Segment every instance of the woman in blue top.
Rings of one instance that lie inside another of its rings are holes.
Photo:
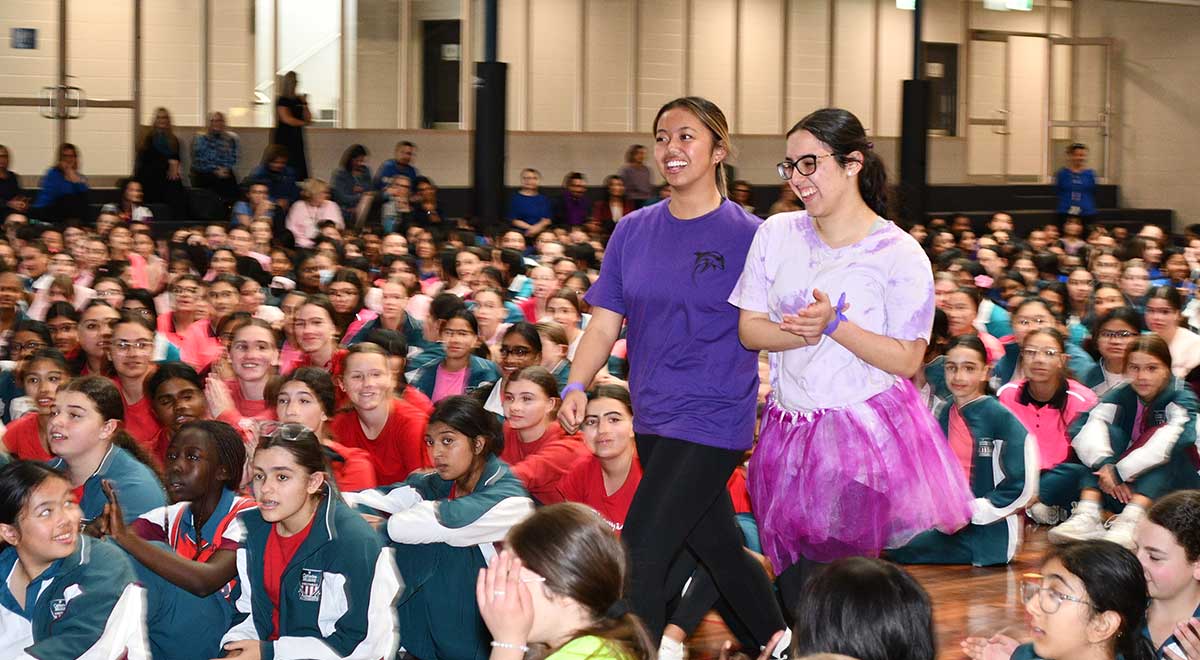
[[[89,189],[86,177],[80,173],[78,149],[72,143],[63,143],[58,150],[58,158],[56,164],[47,170],[41,182],[40,190],[33,206],[33,213],[40,219],[51,222],[64,222],[71,219],[81,220],[85,217],[87,209],[87,193]]]
[[[684,585],[667,583],[672,566],[680,552],[692,553],[709,569],[720,592],[760,646],[785,626],[764,571],[743,550],[726,483],[752,443],[758,386],[757,353],[744,348],[737,338],[738,310],[726,302],[742,270],[760,220],[725,198],[724,160],[732,153],[728,125],[722,110],[706,99],[688,96],[665,104],[654,119],[655,161],[672,191],[670,201],[638,210],[618,224],[610,240],[600,277],[585,297],[594,314],[575,355],[559,416],[565,430],[574,433],[582,422],[587,401],[584,390],[604,366],[625,321],[637,447],[645,474],[632,502],[622,535],[630,551],[632,609],[644,620],[653,639],[661,638],[666,622],[666,603]]]
[[[1073,143],[1067,149],[1068,164],[1058,171],[1056,178],[1056,190],[1058,197],[1057,211],[1063,219],[1069,216],[1081,217],[1086,224],[1094,220],[1097,213],[1094,197],[1097,185],[1097,177],[1095,171],[1086,167],[1088,148],[1083,143]]]
[[[117,548],[79,534],[82,515],[66,476],[40,462],[19,461],[0,468],[0,538],[5,546],[0,555],[0,657],[24,660],[73,660],[80,658],[149,657],[144,642],[145,635],[143,595],[129,562]]]
[[[540,172],[530,167],[521,171],[521,187],[511,195],[509,205],[509,217],[513,228],[527,236],[534,236],[551,226],[553,211],[549,198],[539,192]]]
[[[105,479],[113,482],[124,506],[124,520],[128,524],[148,511],[166,505],[166,497],[152,461],[141,446],[123,429],[122,422],[125,416],[125,406],[120,392],[112,380],[101,376],[84,376],[74,380],[58,391],[48,426],[49,450],[59,457],[49,465],[64,472],[75,489],[84,524],[96,523],[96,532],[105,532],[101,518],[108,500],[102,485]]]

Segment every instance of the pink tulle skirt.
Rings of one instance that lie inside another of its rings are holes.
[[[802,558],[823,563],[850,556],[878,556],[883,549],[902,546],[916,535],[932,528],[951,534],[970,521],[971,490],[941,430],[909,380],[899,378],[895,386],[863,402],[840,408],[802,414],[781,409],[770,399],[763,414],[759,440],[749,464],[749,490],[760,529],[763,551],[779,573]]]

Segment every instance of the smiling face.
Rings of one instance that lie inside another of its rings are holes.
[[[505,413],[505,418],[512,428],[519,431],[532,428],[547,422],[558,400],[547,396],[544,390],[534,382],[526,380],[515,381],[511,380],[507,383],[503,396],[503,406]]]
[[[114,327],[119,319],[119,313],[114,309],[105,305],[95,305],[84,312],[77,329],[79,346],[89,355],[95,357],[106,357],[112,341]]]
[[[964,347],[957,347],[952,349],[946,354],[945,363],[946,384],[958,403],[964,403],[980,395],[989,376],[989,371],[984,356],[974,350]]]
[[[342,385],[351,402],[359,412],[368,412],[391,404],[391,394],[395,387],[394,377],[386,356],[373,353],[357,353],[347,356],[343,363]]]
[[[26,394],[34,400],[39,414],[45,416],[51,414],[59,388],[70,379],[70,374],[54,361],[47,359],[39,359],[27,363],[21,374],[21,381]]]
[[[164,466],[164,473],[167,490],[172,502],[190,502],[200,499],[210,492],[214,484],[230,478],[226,470],[220,463],[218,449],[209,434],[201,429],[190,428],[174,434],[166,451]]]
[[[294,323],[294,330],[300,349],[306,353],[316,353],[331,348],[336,330],[333,320],[325,309],[316,305],[306,304],[298,309]]]
[[[435,471],[441,479],[448,481],[458,480],[471,472],[477,461],[482,462],[485,444],[483,438],[471,438],[443,422],[438,421],[429,424],[426,432],[425,441],[427,450]]]
[[[591,399],[587,404],[585,416],[581,428],[582,436],[590,451],[600,460],[613,459],[635,451],[632,413],[620,400],[609,398]]]
[[[58,476],[48,476],[30,492],[26,501],[12,524],[0,524],[0,538],[15,548],[22,561],[31,563],[27,570],[43,566],[71,555],[76,548],[82,515],[70,483]]]
[[[185,423],[205,418],[207,414],[207,406],[204,392],[192,382],[182,378],[170,378],[161,384],[155,393],[152,403],[157,420],[173,434]]]
[[[275,342],[275,338],[271,331],[258,325],[246,325],[235,332],[229,348],[229,353],[234,373],[237,379],[244,382],[261,382],[270,377],[279,361],[279,350]]]
[[[1138,559],[1144,570],[1149,594],[1152,599],[1163,601],[1173,600],[1195,586],[1196,582],[1200,580],[1200,560],[1189,561],[1185,549],[1171,531],[1143,517],[1137,526],[1135,536]]]
[[[1139,351],[1129,354],[1126,366],[1126,377],[1131,381],[1131,386],[1143,401],[1152,401],[1169,383],[1172,375],[1169,367],[1151,354]]]
[[[126,322],[115,326],[112,337],[111,352],[114,370],[122,377],[133,380],[143,379],[151,369],[154,347],[154,333],[139,324]]]
[[[477,334],[466,319],[458,318],[451,318],[444,324],[441,334],[441,340],[445,348],[447,358],[461,360],[466,358],[471,352],[478,340]]]
[[[1022,360],[1023,370],[1031,382],[1042,383],[1058,383],[1063,376],[1067,363],[1067,357],[1063,347],[1052,337],[1045,333],[1039,333],[1028,336],[1022,346]]]
[[[547,309],[553,320],[561,325],[565,328],[577,328],[581,320],[580,312],[568,301],[560,298],[557,298],[547,301]]]
[[[279,420],[286,423],[299,423],[316,433],[320,433],[324,424],[329,418],[318,397],[306,383],[298,380],[293,380],[286,383],[281,387],[276,399],[276,413]]]
[[[789,183],[809,214],[815,218],[826,217],[858,196],[856,175],[861,168],[862,155],[857,152],[846,155],[846,159],[857,159],[859,162],[849,162],[843,167],[837,161],[836,157],[830,156],[832,149],[806,130],[798,130],[787,138],[787,158],[795,163],[807,156],[816,158],[815,171],[807,176],[801,173],[799,167],[795,168]]]
[[[507,379],[521,369],[539,364],[542,356],[521,334],[514,332],[502,338],[500,350],[500,366],[503,377]]]
[[[660,172],[668,184],[677,192],[687,190],[698,184],[702,186],[715,186],[715,167],[727,156],[726,148],[715,143],[713,134],[693,112],[683,108],[672,108],[661,114],[655,127],[655,143],[654,147],[655,161]]]

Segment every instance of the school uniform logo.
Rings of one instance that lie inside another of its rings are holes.
[[[59,620],[64,614],[66,610],[68,601],[68,600],[64,598],[50,601],[50,612],[53,620]]]
[[[991,439],[983,439],[979,441],[977,451],[978,457],[983,458],[988,458],[992,457],[996,441]]]
[[[323,571],[316,569],[302,569],[298,594],[300,600],[307,602],[319,602],[321,597],[321,586],[323,579]]]

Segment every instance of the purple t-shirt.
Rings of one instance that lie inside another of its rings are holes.
[[[743,348],[738,337],[739,309],[726,302],[743,269],[744,262],[760,220],[727,199],[711,213],[689,220],[676,219],[664,201],[639,210],[622,219],[608,242],[599,279],[584,297],[588,303],[626,316],[631,397],[634,406],[635,432],[659,435],[727,449],[745,450],[752,444],[758,386],[757,353]]]

